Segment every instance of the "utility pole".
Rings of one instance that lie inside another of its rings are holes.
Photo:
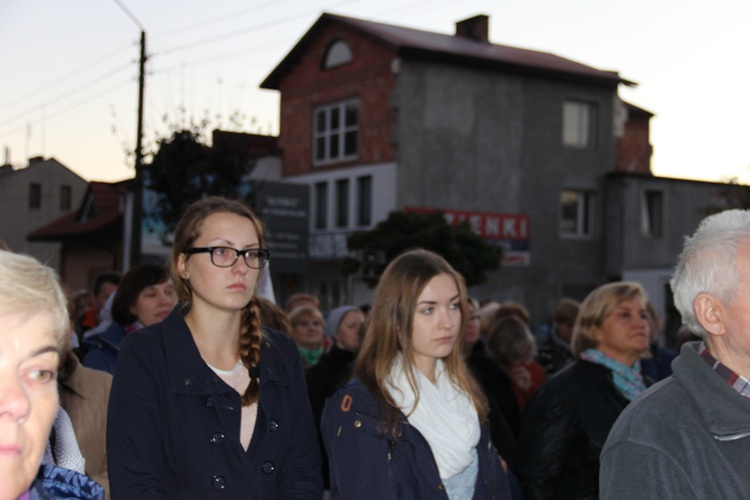
[[[132,229],[130,253],[130,267],[139,263],[141,259],[141,254],[143,207],[143,156],[142,149],[145,73],[146,51],[146,38],[145,31],[141,30],[140,42],[139,81],[137,131],[135,157],[135,178],[133,184],[133,210]]]
[[[135,155],[135,177],[130,185],[132,206],[130,206],[130,214],[125,213],[124,222],[130,226],[124,228],[124,250],[125,260],[124,264],[126,269],[139,263],[141,259],[143,206],[143,160],[142,147],[145,80],[146,46],[145,28],[120,0],[114,0],[132,21],[137,25],[140,30],[139,88],[138,95],[137,128]],[[126,203],[126,211],[130,205]]]

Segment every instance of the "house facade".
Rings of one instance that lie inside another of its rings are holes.
[[[3,215],[0,219],[0,237],[13,251],[31,255],[46,263],[55,269],[59,269],[61,245],[57,242],[28,241],[26,237],[30,231],[51,221],[70,211],[79,204],[86,190],[87,182],[54,158],[45,159],[40,157],[30,158],[28,167],[18,168],[7,165],[0,167],[0,209]]]
[[[632,110],[616,97],[619,84],[633,85],[615,73],[599,70],[551,54],[492,44],[488,37],[488,18],[482,15],[456,24],[456,35],[444,35],[332,15],[324,14],[264,81],[261,87],[280,90],[282,170],[285,181],[306,183],[311,187],[310,257],[313,262],[308,289],[322,297],[324,304],[368,302],[370,290],[340,276],[339,261],[347,254],[346,237],[353,231],[371,228],[395,209],[442,210],[454,217],[476,221],[478,232],[491,232],[489,225],[498,220],[494,239],[513,257],[485,284],[470,291],[480,299],[513,300],[526,304],[534,317],[547,317],[562,296],[582,297],[589,289],[607,280],[604,221],[606,175],[615,169],[619,141]],[[633,148],[622,153],[627,159],[635,155]]]

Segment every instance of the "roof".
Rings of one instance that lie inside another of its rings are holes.
[[[62,216],[35,230],[27,235],[28,241],[59,241],[74,237],[89,236],[110,229],[114,226],[121,223],[123,217],[121,199],[125,191],[127,181],[116,183],[108,183],[91,181],[88,190],[79,208]]]
[[[339,23],[393,47],[400,55],[436,59],[453,63],[486,67],[501,70],[588,81],[594,83],[614,85],[621,83],[628,85],[635,85],[635,83],[621,78],[617,72],[599,70],[581,63],[549,53],[490,43],[465,37],[442,34],[324,13],[261,84],[261,88],[279,89],[280,82],[300,59],[312,42],[325,27],[332,23]]]
[[[49,168],[58,168],[66,170],[72,175],[84,182],[83,178],[60,162],[53,157],[46,159],[39,157],[29,158],[28,166],[16,168],[8,164],[0,166],[0,179],[4,178],[12,174],[17,175],[26,174],[40,169]]]

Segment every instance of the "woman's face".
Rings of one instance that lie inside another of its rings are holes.
[[[429,281],[418,298],[414,316],[411,342],[415,358],[415,366],[432,381],[434,379],[435,365],[436,360],[446,357],[451,353],[459,333],[462,319],[459,290],[453,277],[448,274],[440,274],[435,276]]]
[[[593,338],[597,343],[596,348],[621,363],[631,366],[649,346],[649,333],[648,316],[643,303],[639,297],[634,297],[623,301],[602,321],[601,326],[594,326],[591,333]]]
[[[467,353],[479,339],[480,335],[480,325],[481,323],[479,314],[470,301],[467,308],[468,314],[466,321],[464,332],[464,343]]]
[[[357,351],[361,345],[362,337],[362,331],[365,319],[364,314],[359,311],[354,310],[346,313],[341,320],[336,335],[336,345],[343,350],[352,351]]]
[[[58,397],[56,379],[60,356],[51,328],[51,319],[48,314],[39,314],[31,319],[14,314],[0,316],[0,322],[3,326],[0,336],[0,498],[16,498],[28,488],[37,473],[41,459],[58,407]]]
[[[294,341],[300,346],[307,349],[314,349],[320,346],[323,342],[324,330],[324,326],[320,319],[312,314],[303,314],[298,319],[294,326]]]
[[[181,276],[189,281],[191,289],[192,312],[206,308],[220,311],[235,312],[240,310],[249,303],[254,293],[260,270],[248,268],[242,257],[238,258],[232,267],[222,268],[213,265],[210,253],[199,253],[192,255],[180,254],[177,265]],[[201,234],[192,245],[194,248],[223,246],[240,250],[260,248],[258,236],[253,222],[249,219],[233,213],[219,212],[206,217],[201,226]]]
[[[169,277],[165,282],[147,287],[141,291],[135,303],[131,308],[131,312],[137,317],[139,322],[145,326],[160,322],[173,310],[177,303],[177,294],[172,281]]]

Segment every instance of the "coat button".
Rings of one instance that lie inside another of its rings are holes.
[[[275,467],[273,463],[269,461],[267,461],[262,464],[262,471],[266,474],[270,474],[275,471]]]
[[[279,426],[278,422],[275,420],[271,420],[269,427],[270,432],[275,432],[278,430]]]
[[[212,408],[215,406],[214,403],[214,402],[211,396],[207,396],[205,400],[205,404],[207,408],[208,407]]]
[[[214,487],[215,488],[220,490],[225,488],[226,486],[226,481],[224,477],[220,475],[215,475],[213,478],[212,483]]]
[[[185,379],[184,380],[184,385],[187,386],[191,385],[192,381],[188,378],[187,378]]]
[[[225,437],[223,433],[218,432],[213,434],[210,440],[211,444],[218,445],[222,443]]]
[[[355,420],[353,424],[355,428],[360,428],[362,426],[362,422],[359,420]]]
[[[445,489],[445,488],[444,484],[440,483],[442,484],[439,484],[438,488],[440,491],[444,491]]]

